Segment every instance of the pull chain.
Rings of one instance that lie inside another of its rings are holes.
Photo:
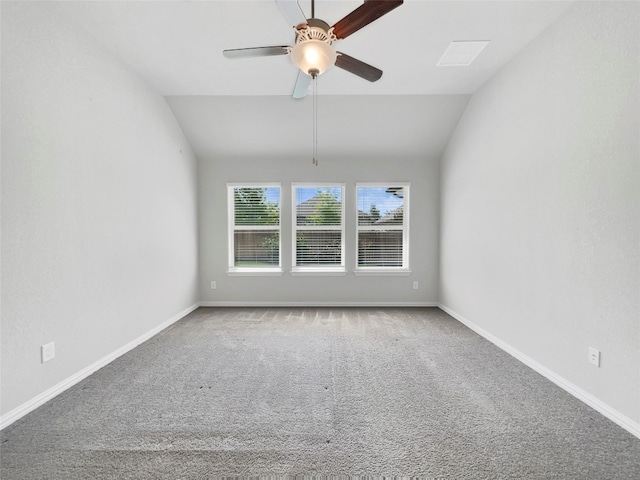
[[[318,166],[317,146],[318,142],[317,137],[317,99],[317,78],[318,74],[317,71],[309,71],[313,79],[313,159],[312,161],[313,165]]]

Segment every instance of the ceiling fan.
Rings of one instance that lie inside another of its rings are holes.
[[[299,68],[298,76],[294,87],[293,98],[303,98],[306,94],[312,78],[315,78],[325,72],[330,66],[334,65],[371,82],[377,81],[383,74],[381,70],[334,49],[332,43],[345,38],[394,9],[402,4],[404,0],[364,0],[364,3],[331,27],[325,21],[315,18],[315,1],[312,0],[311,7],[312,11],[311,18],[307,19],[299,5],[297,0],[275,0],[286,20],[295,28],[295,46],[270,46],[224,50],[223,54],[229,58],[259,57],[266,56],[286,55],[290,54],[292,62]]]

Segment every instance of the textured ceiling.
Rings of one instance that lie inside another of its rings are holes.
[[[290,98],[297,73],[288,56],[240,59],[227,59],[222,54],[223,49],[292,44],[293,32],[273,0],[235,1],[72,1],[55,3],[55,8],[84,29],[118,57],[157,91],[166,96],[198,156],[224,155],[230,152],[253,156],[258,148],[298,148],[308,140],[300,128],[310,132],[311,111],[309,98],[297,101]],[[571,2],[549,1],[440,1],[406,0],[403,5],[337,44],[337,49],[383,70],[384,76],[372,84],[338,68],[329,69],[318,81],[319,106],[333,111],[331,116],[321,113],[319,127],[323,133],[325,152],[348,153],[357,147],[363,154],[381,148],[413,155],[432,155],[445,145],[470,95],[483,84],[564,11]],[[490,43],[470,67],[437,67],[436,63],[451,41],[490,39]],[[315,15],[332,25],[360,5],[361,1],[316,0]],[[298,136],[290,145],[282,146],[288,135],[275,137],[274,130]],[[400,99],[393,96],[442,96],[436,99]],[[310,1],[299,0],[304,12],[310,17]],[[206,139],[202,131],[206,127],[210,131],[225,132]],[[250,134],[255,141],[250,145],[236,142]],[[272,98],[247,99],[255,96]]]

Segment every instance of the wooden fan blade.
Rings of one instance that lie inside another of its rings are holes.
[[[338,55],[335,64],[336,66],[356,75],[371,82],[374,82],[380,79],[383,73],[382,71],[374,67],[341,52],[337,52]]]
[[[223,55],[228,58],[262,57],[267,56],[284,55],[288,54],[287,46],[269,46],[267,47],[258,47],[235,49],[224,50]]]
[[[307,20],[297,0],[276,0],[276,2],[286,20],[291,26],[296,27],[301,24],[307,23]]]
[[[294,88],[293,95],[293,99],[299,99],[304,98],[306,95],[311,81],[311,77],[300,70],[298,70],[298,74]]]
[[[404,0],[365,0],[364,4],[357,8],[334,25],[334,33],[338,39],[343,39],[347,37],[365,26],[381,17],[402,4]]]

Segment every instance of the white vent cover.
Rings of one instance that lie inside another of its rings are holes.
[[[452,41],[438,62],[436,66],[469,66],[473,61],[489,43],[489,41]]]

